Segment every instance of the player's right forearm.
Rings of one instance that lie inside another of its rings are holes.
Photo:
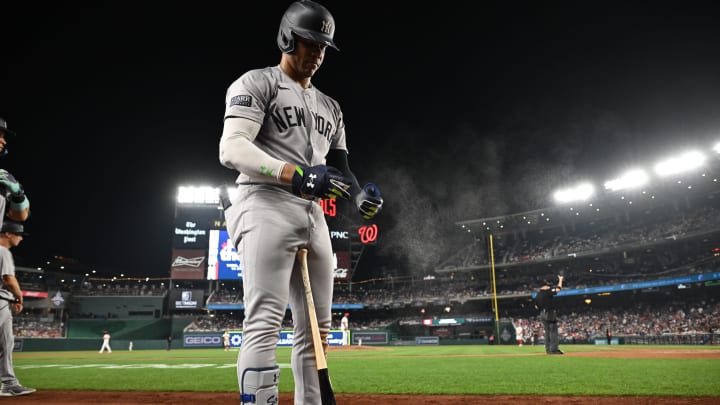
[[[9,291],[10,291],[17,301],[17,303],[23,304],[23,298],[21,289],[17,280],[14,276],[6,275],[3,278],[4,287]]]
[[[282,183],[282,173],[284,169],[285,162],[272,157],[259,148],[244,136],[232,133],[233,134],[223,134],[220,143],[219,158],[222,165],[229,168],[232,168],[254,179],[261,179],[268,182]]]

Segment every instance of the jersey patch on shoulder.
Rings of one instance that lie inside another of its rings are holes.
[[[248,95],[238,95],[233,97],[232,97],[230,101],[230,106],[240,106],[251,107],[252,103],[252,96]]]

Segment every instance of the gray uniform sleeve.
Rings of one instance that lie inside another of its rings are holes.
[[[4,276],[8,275],[15,276],[15,268],[13,259],[12,254],[9,249],[5,248],[4,246],[0,246],[0,275]]]
[[[226,94],[224,118],[238,117],[249,119],[262,125],[264,120],[266,109],[274,91],[269,76],[265,70],[251,70],[243,75],[230,85]]]

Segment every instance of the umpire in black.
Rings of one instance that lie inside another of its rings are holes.
[[[554,298],[562,288],[564,276],[558,274],[558,281],[555,286],[551,286],[552,283],[546,280],[543,286],[537,291],[535,299],[535,308],[540,311],[540,319],[543,324],[545,332],[545,345],[546,353],[552,355],[561,355],[565,353],[559,349],[559,338],[557,313],[554,301]]]

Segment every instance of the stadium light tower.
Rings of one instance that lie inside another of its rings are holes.
[[[664,176],[690,171],[703,165],[706,159],[705,155],[698,151],[690,151],[684,153],[681,155],[664,160],[656,164],[654,168],[657,175]]]
[[[204,186],[178,186],[177,202],[183,204],[219,204],[220,201],[219,194],[220,189],[216,187]],[[227,187],[228,195],[232,198],[236,193],[236,189],[231,187]]]
[[[588,183],[581,183],[574,187],[563,189],[556,191],[553,195],[556,202],[561,203],[565,203],[579,201],[584,201],[590,198],[594,193],[594,188],[592,184]]]
[[[616,191],[640,187],[644,185],[648,182],[648,176],[643,169],[634,169],[627,172],[618,178],[606,181],[604,184],[605,189],[609,191]]]
[[[219,203],[219,190],[216,188],[205,186],[196,187],[190,186],[182,186],[178,188],[177,203],[215,204]]]

